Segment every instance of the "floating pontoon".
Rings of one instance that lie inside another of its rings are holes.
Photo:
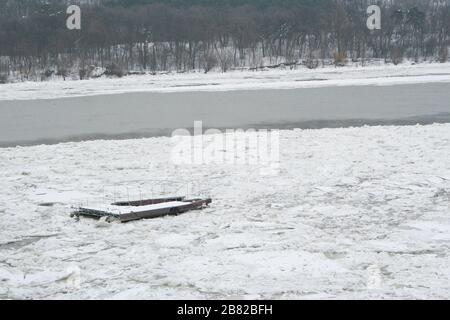
[[[200,210],[209,205],[213,201],[210,199],[192,199],[186,200],[185,197],[173,197],[169,198],[163,198],[153,199],[134,201],[116,202],[109,205],[92,206],[86,207],[79,207],[72,215],[79,218],[80,216],[99,219],[105,217],[108,221],[115,220],[126,222],[142,219],[149,219],[172,215],[178,215],[193,210]]]

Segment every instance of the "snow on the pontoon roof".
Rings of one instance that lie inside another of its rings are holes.
[[[389,85],[435,82],[450,82],[450,63],[424,63],[414,65],[408,63],[401,65],[374,64],[362,67],[352,66],[338,68],[332,67],[319,68],[311,70],[303,67],[294,70],[278,69],[259,71],[236,71],[224,73],[214,73],[206,74],[200,73],[145,75],[128,76],[120,79],[112,79],[104,78],[76,81],[26,82],[0,85],[0,100],[48,99],[81,96],[125,93],[126,92],[164,92],[208,91],[248,90],[265,89],[286,89],[337,86]]]
[[[156,298],[439,298],[450,299],[450,124],[428,126],[386,127],[280,131],[280,167],[277,174],[262,175],[259,166],[229,165],[177,166],[170,163],[171,139],[166,137],[135,140],[103,141],[2,149],[0,177],[0,298]],[[104,196],[104,185],[136,185],[143,191],[151,189],[147,181],[176,178],[202,185],[215,199],[211,208],[179,216],[125,224],[97,222],[85,219],[76,222],[69,217],[71,206],[85,200],[94,201]],[[54,206],[39,206],[41,201],[55,201]]]
[[[104,212],[121,215],[122,214],[126,214],[136,212],[142,212],[148,210],[165,209],[175,207],[179,207],[184,206],[188,203],[179,201],[170,201],[172,202],[167,202],[156,204],[141,206],[119,206],[99,204],[93,205],[89,205],[86,209],[94,210]]]

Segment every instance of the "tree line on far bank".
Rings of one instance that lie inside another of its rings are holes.
[[[418,61],[422,60],[447,61],[450,42],[450,0],[388,0],[376,2],[382,8],[382,29],[370,31],[366,26],[367,7],[375,2],[366,0],[267,0],[257,3],[253,0],[173,0],[169,1],[147,0],[114,0],[84,1],[82,5],[82,30],[66,30],[66,5],[62,5],[60,1],[0,0],[0,82],[15,80],[43,80],[55,76],[84,79],[103,75],[120,76],[130,73],[159,72],[200,70],[206,73],[214,69],[226,72],[230,69],[272,67],[282,64],[293,67],[302,64],[310,68],[315,68],[326,62],[341,66],[350,61],[364,63],[371,59],[380,59],[397,64],[406,58]]]

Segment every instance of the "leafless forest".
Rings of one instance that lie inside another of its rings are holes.
[[[121,76],[133,73],[184,72],[195,70],[205,72],[215,70],[223,72],[242,68],[257,69],[263,67],[275,67],[282,64],[294,68],[301,64],[311,69],[326,64],[343,65],[351,61],[363,64],[372,59],[382,59],[390,63],[399,64],[405,59],[445,62],[448,58],[450,23],[450,0],[390,0],[386,1],[346,0],[180,0],[171,1],[139,0],[70,1],[70,4],[80,4],[82,11],[82,30],[67,30],[66,25],[68,3],[64,1],[16,0],[0,0],[0,83],[29,80],[44,81],[52,77],[83,79],[102,76]],[[366,26],[367,15],[366,10],[369,4],[378,4],[382,10],[382,29],[370,31]]]

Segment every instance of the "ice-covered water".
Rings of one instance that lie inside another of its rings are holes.
[[[282,131],[280,137],[280,171],[262,175],[261,167],[245,165],[220,165],[176,166],[170,162],[171,140],[165,137],[135,140],[76,142],[56,145],[1,149],[0,159],[0,298],[249,298],[450,298],[450,124],[436,124],[427,126],[385,127]],[[149,182],[156,179],[177,179],[189,181],[208,191],[214,200],[210,208],[175,217],[120,224],[110,224],[81,219],[78,223],[69,217],[71,205],[81,201],[95,201],[104,196],[104,185],[133,185],[149,191]]]

